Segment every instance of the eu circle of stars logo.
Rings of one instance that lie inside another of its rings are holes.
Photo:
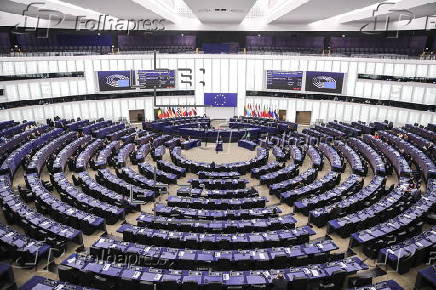
[[[216,94],[214,97],[213,102],[215,106],[224,106],[227,102],[227,96],[224,94]]]

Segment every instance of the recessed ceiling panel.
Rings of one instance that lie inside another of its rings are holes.
[[[272,20],[272,23],[311,23],[316,21],[325,19],[341,14],[357,9],[369,6],[376,3],[382,2],[384,1],[378,0],[310,0],[296,7],[290,11]]]
[[[185,0],[185,2],[197,17],[204,23],[230,23],[228,24],[240,23],[245,17],[249,11],[253,6],[257,0],[222,0],[218,1],[208,0]]]
[[[63,0],[63,2],[69,3],[85,8],[91,9],[101,13],[113,16],[122,19],[160,19],[161,17],[154,13],[150,10],[139,4],[130,0],[109,1],[107,0]]]

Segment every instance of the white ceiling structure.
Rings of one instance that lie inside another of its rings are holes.
[[[110,15],[117,18],[126,19],[159,18],[159,15],[155,14],[153,11],[138,3],[136,3],[140,1],[123,0],[119,1],[95,0],[64,0],[61,2],[69,3],[79,7],[88,8],[98,12],[104,14]]]
[[[398,19],[399,15],[402,14],[404,19],[407,19],[407,16],[412,16],[416,18],[420,18],[428,16],[433,16],[433,21],[436,20],[436,6],[435,1],[429,0],[414,0],[394,1],[390,0],[392,1],[387,1],[379,5],[364,9],[356,13],[351,14],[346,17],[343,17],[342,22],[366,22],[373,17],[373,11],[377,9],[377,15],[385,17],[389,17],[392,19]],[[410,11],[413,14],[409,14]]]
[[[109,1],[105,0],[40,0],[37,5],[31,0],[0,0],[0,26],[31,26],[30,22],[41,18],[40,25],[55,22],[54,28],[76,28],[77,19],[98,19],[105,15],[110,19],[119,20],[145,21],[159,19],[164,19],[166,30],[175,30],[188,31],[192,30],[263,31],[357,31],[364,25],[373,22],[375,14],[379,20],[389,18],[392,23],[406,23],[399,29],[414,30],[436,28],[436,0],[280,0],[126,0]],[[57,18],[63,17],[60,23]]]
[[[232,23],[238,24],[242,22],[253,6],[257,0],[222,0],[218,1],[210,0],[185,0],[185,2],[202,23],[222,23],[227,24]]]
[[[296,0],[292,1],[283,1],[284,3],[273,11],[268,18],[268,21],[282,23],[311,23],[316,21],[325,19],[347,12],[374,4],[374,3],[383,2],[379,0],[354,0],[350,1],[336,0],[331,0],[327,1],[323,0]]]

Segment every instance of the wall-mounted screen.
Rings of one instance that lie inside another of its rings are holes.
[[[140,70],[136,71],[136,85],[142,88],[147,89],[151,89],[155,87],[158,88],[176,88],[175,74],[175,70],[170,70],[164,69],[162,70]]]
[[[216,107],[237,107],[237,93],[204,93],[204,105]]]
[[[267,89],[288,90],[300,91],[302,89],[303,71],[285,71],[271,70],[267,70],[266,74],[267,84]]]
[[[99,87],[99,91],[110,91],[127,90],[131,89],[131,71],[99,71],[97,72]]]
[[[329,93],[342,94],[343,85],[344,77],[344,73],[328,72],[307,71],[306,74],[305,90],[308,91]]]

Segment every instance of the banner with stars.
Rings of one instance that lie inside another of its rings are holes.
[[[204,105],[206,105],[216,107],[237,107],[237,93],[204,93]]]

